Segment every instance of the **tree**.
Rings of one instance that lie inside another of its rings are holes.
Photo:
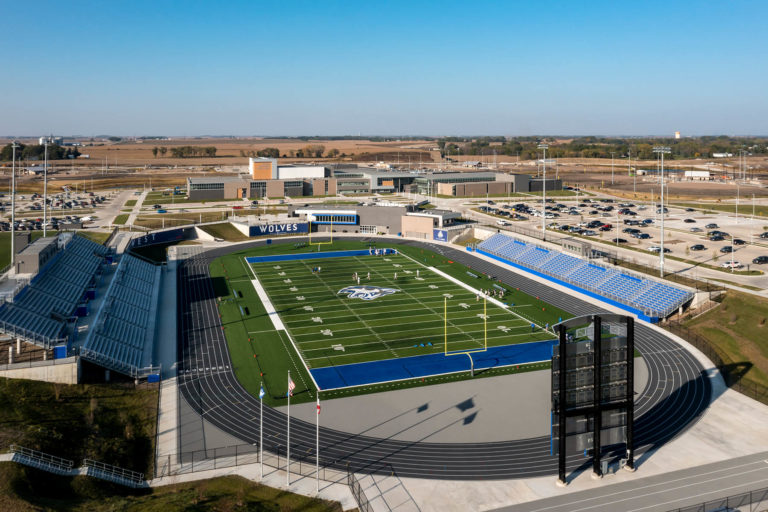
[[[339,150],[335,148],[330,150],[329,150],[326,156],[329,158],[336,158],[339,154]]]
[[[160,152],[161,156],[165,156],[167,152],[167,147],[160,147]]]
[[[152,148],[152,152],[154,157],[156,158],[158,153],[158,147],[156,146]]]

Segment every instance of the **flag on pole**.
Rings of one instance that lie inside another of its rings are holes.
[[[289,376],[288,385],[288,395],[291,396],[293,395],[293,391],[295,388],[296,387],[295,384]]]
[[[317,414],[319,415],[321,411],[321,407],[319,399],[319,397],[317,397]]]
[[[263,399],[264,395],[265,397],[265,392],[263,388],[263,386],[260,387],[259,395],[259,399]]]

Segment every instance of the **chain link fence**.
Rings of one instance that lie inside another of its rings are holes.
[[[762,489],[751,491],[690,506],[671,510],[668,512],[724,512],[728,511],[751,512],[760,512],[768,510],[768,488],[762,488]]]

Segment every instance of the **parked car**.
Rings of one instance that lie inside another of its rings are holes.
[[[768,256],[764,255],[754,258],[752,261],[753,264],[763,264],[768,263]]]
[[[692,212],[696,211],[694,209],[689,207],[690,208],[686,208],[685,211],[688,212]]]
[[[719,235],[713,235],[708,238],[710,242],[711,241],[723,241],[724,239],[725,238]]]
[[[707,248],[702,244],[695,244],[690,247],[690,250],[695,251],[699,251],[704,250]]]
[[[705,228],[710,229],[717,229],[718,227],[718,225],[714,223],[710,223],[706,225]]]
[[[623,244],[623,243],[627,243],[627,240],[622,238],[615,238],[611,240],[612,243]]]
[[[650,239],[651,237],[651,235],[647,233],[632,233],[632,237],[640,239]]]
[[[768,231],[766,232],[764,232],[759,235],[759,238],[768,239]]]
[[[696,221],[696,220],[691,218],[687,218],[682,222],[687,223],[695,223]]]
[[[728,245],[721,247],[720,250],[721,253],[729,253],[733,252],[733,248],[729,245]]]
[[[720,265],[721,268],[725,268],[736,269],[743,268],[743,264],[737,261],[727,261],[729,262],[725,262]]]
[[[661,252],[661,247],[657,246],[652,246],[647,249],[651,252],[657,253]],[[665,247],[664,249],[664,253],[670,253],[671,251],[669,248]]]
[[[733,245],[737,245],[742,246],[740,245],[745,245],[746,243],[744,240],[736,238],[737,239],[733,239]]]
[[[698,227],[692,227],[694,228],[690,228],[690,232],[697,233],[703,232],[703,229]]]

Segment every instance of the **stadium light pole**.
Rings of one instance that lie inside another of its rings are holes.
[[[653,148],[653,152],[659,154],[661,157],[661,195],[660,202],[661,224],[660,256],[660,276],[664,278],[664,210],[665,206],[664,199],[664,155],[671,152],[669,147],[663,146],[657,146]]]
[[[43,237],[45,238],[47,234],[47,179],[48,157],[48,140],[46,139],[44,146],[45,159],[44,168],[44,184],[43,207],[44,211],[43,224]]]
[[[546,239],[545,238],[546,218],[546,150],[548,149],[548,145],[542,143],[537,146],[538,148],[543,150],[543,165],[542,198],[542,240]]]
[[[612,151],[610,152],[612,160],[611,161],[611,184],[614,185],[614,158],[615,152]]]
[[[12,161],[11,206],[12,210],[11,215],[11,256],[10,260],[11,264],[11,269],[13,269],[15,262],[15,196],[16,192],[15,188],[16,166],[16,161],[15,157],[17,148],[20,147],[15,139],[12,144]]]

